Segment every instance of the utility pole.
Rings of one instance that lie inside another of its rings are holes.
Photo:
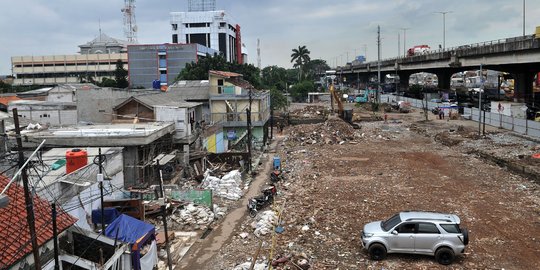
[[[97,177],[100,184],[99,186],[100,188],[100,192],[101,212],[101,222],[102,232],[104,235],[105,231],[105,223],[104,219],[105,215],[104,210],[104,206],[103,181],[102,164],[103,160],[102,159],[101,148],[99,148],[98,151],[98,162],[99,172]]]
[[[478,94],[479,96],[479,120],[478,133],[479,137],[481,135],[482,113],[482,99],[483,83],[482,64],[480,64],[480,73],[479,71],[480,79],[480,86]]]
[[[165,236],[167,260],[169,270],[173,270],[172,265],[169,246],[168,230],[166,217],[167,213],[166,208],[166,203],[163,182],[162,169],[161,171],[159,160],[157,160],[157,167],[159,174],[159,178],[160,193],[163,200],[161,207],[162,222],[163,222]]]
[[[378,24],[377,32],[378,36],[377,37],[378,55],[377,69],[378,79],[377,95],[376,96],[377,103],[380,103],[381,82],[381,46],[380,31],[380,27]]]
[[[60,264],[59,259],[58,238],[57,227],[57,220],[56,203],[53,202],[51,205],[52,209],[52,218],[53,234],[53,238],[54,244],[53,242],[54,250],[54,257],[55,263],[54,268],[55,270],[59,270],[60,268],[59,269]]]
[[[36,270],[41,270],[41,263],[39,255],[39,248],[37,240],[35,225],[35,219],[33,207],[33,202],[32,197],[29,190],[28,176],[25,168],[21,171],[25,199],[27,219],[31,241],[34,260],[34,266]],[[17,145],[18,151],[18,164],[20,169],[24,167],[25,160],[24,154],[22,148],[22,141],[21,137],[19,121],[17,108],[13,108],[13,113],[16,136]]]
[[[274,114],[273,105],[271,102],[270,109],[270,140],[274,139],[273,138],[273,134],[274,120]]]
[[[246,108],[247,124],[247,137],[248,144],[247,142],[248,152],[248,172],[251,173],[252,171],[252,146],[251,121],[252,94],[252,90],[250,87],[249,92],[249,108]]]

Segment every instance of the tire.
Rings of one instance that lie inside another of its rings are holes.
[[[375,261],[383,260],[385,257],[386,259],[387,252],[386,248],[381,244],[379,243],[374,243],[369,247],[368,252],[372,260],[377,260]]]
[[[464,228],[461,230],[464,238],[464,242],[463,240],[464,245],[468,245],[469,241],[469,237],[468,230],[465,228]]]
[[[454,261],[455,257],[453,250],[447,247],[442,247],[438,249],[435,254],[435,258],[437,262],[443,265],[449,265]]]
[[[255,209],[249,209],[249,216],[253,218],[257,215],[257,210]]]

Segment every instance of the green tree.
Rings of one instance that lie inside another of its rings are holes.
[[[301,81],[303,77],[302,78],[303,72],[303,68],[310,60],[310,55],[309,57],[310,51],[305,47],[307,46],[300,46],[296,49],[292,49],[291,59],[291,63],[294,63],[293,67],[299,69],[299,81]]]
[[[287,107],[288,106],[288,102],[286,97],[281,91],[276,89],[277,88],[271,88],[270,91],[271,105],[272,109],[277,110],[283,109]]]
[[[257,89],[261,87],[260,69],[250,64],[245,64],[231,63],[227,62],[223,56],[219,55],[212,56],[208,55],[204,58],[200,58],[197,63],[188,63],[176,78],[176,81],[183,80],[208,80],[208,74],[210,70],[227,71],[242,74],[244,79],[252,84]]]
[[[263,87],[268,89],[275,88],[283,92],[285,91],[288,84],[287,77],[287,69],[276,66],[268,66],[263,69],[261,73],[262,73],[262,79],[261,77]]]
[[[290,90],[291,95],[295,101],[301,101],[299,102],[305,101],[309,92],[314,92],[315,90],[315,86],[313,82],[308,80],[305,80],[301,82],[292,86]]]
[[[128,74],[127,70],[124,69],[123,62],[119,59],[118,61],[117,59],[116,66],[115,75],[116,87],[121,88],[127,88],[129,85],[127,78]]]
[[[325,74],[326,71],[331,69],[325,60],[319,59],[314,59],[305,64],[304,71],[305,69],[305,74],[306,78],[308,78],[312,80],[314,80],[318,79],[320,75]]]
[[[96,84],[99,86],[102,87],[117,87],[117,82],[115,80],[104,77],[103,77],[101,82]]]

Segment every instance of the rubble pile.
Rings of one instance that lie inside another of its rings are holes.
[[[337,118],[329,118],[326,122],[318,124],[300,125],[291,127],[289,133],[289,139],[298,142],[302,145],[307,144],[342,144],[345,142],[354,140],[357,135],[354,128],[342,120]]]
[[[225,175],[221,178],[210,175],[211,171],[207,170],[204,175],[205,175],[200,187],[207,189],[211,189],[214,193],[214,195],[225,198],[231,200],[238,200],[242,197],[243,193],[241,188],[242,180],[240,171],[236,170],[231,171]]]
[[[390,114],[387,122],[362,122],[361,130],[355,130],[343,121],[331,119],[324,123],[293,126],[286,128],[287,138],[277,146],[276,152],[284,161],[287,179],[279,184],[275,205],[283,205],[278,227],[273,221],[274,214],[263,212],[255,219],[246,217],[230,242],[221,249],[210,265],[220,265],[209,269],[249,269],[262,240],[265,246],[258,255],[258,260],[270,261],[273,269],[442,269],[449,267],[440,265],[430,256],[401,255],[389,256],[383,261],[371,261],[360,243],[362,225],[387,218],[399,211],[410,210],[433,211],[458,214],[464,227],[468,228],[472,238],[464,256],[460,256],[450,267],[458,269],[537,269],[538,263],[534,254],[540,249],[539,239],[530,236],[540,234],[539,227],[529,221],[537,219],[537,210],[540,205],[540,190],[535,182],[470,153],[471,149],[482,150],[498,156],[525,160],[528,154],[540,152],[539,144],[522,141],[507,134],[490,134],[484,138],[473,134],[479,125],[461,120],[443,121],[425,121],[422,114]],[[508,258],[508,249],[514,250],[514,258]],[[267,216],[269,222],[260,222]],[[347,145],[339,145],[343,140]],[[264,270],[270,265],[262,265]]]
[[[253,263],[248,261],[234,267],[232,270],[251,270],[249,269],[258,270],[265,270],[269,269],[267,263],[263,261],[257,262],[256,261],[253,268],[251,268],[251,266]]]
[[[326,107],[318,105],[311,105],[303,108],[292,111],[289,113],[291,117],[295,117],[310,118],[314,117],[317,118],[326,116],[328,114],[328,110]]]
[[[181,230],[187,231],[194,230],[198,230],[214,221],[215,215],[213,211],[209,208],[205,206],[199,206],[192,204],[188,204],[187,206],[171,215],[171,219],[181,226]],[[222,216],[225,214],[220,211],[220,215]]]
[[[257,216],[257,220],[252,223],[251,226],[254,230],[254,234],[258,237],[264,236],[272,232],[273,229],[275,225],[277,225],[278,218],[275,212],[271,210],[268,210],[261,213],[261,214]]]

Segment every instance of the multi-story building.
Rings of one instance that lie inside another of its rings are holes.
[[[245,56],[242,51],[241,28],[230,15],[223,10],[215,10],[215,0],[190,0],[188,12],[170,12],[170,21],[172,29],[172,43],[197,43],[210,48],[217,50],[224,56],[227,61],[232,62],[244,63]]]
[[[209,71],[210,91],[210,96],[209,101],[211,116],[210,114],[211,123],[223,125],[223,129],[226,134],[229,150],[243,142],[245,143],[247,138],[247,116],[246,109],[251,108],[251,113],[252,141],[257,146],[263,145],[267,139],[268,121],[270,117],[270,96],[269,91],[256,89],[248,82],[243,79],[243,75],[231,72],[217,71]]]
[[[65,83],[77,83],[85,81],[100,81],[104,78],[114,78],[114,72],[116,68],[117,60],[121,60],[127,70],[127,42],[113,38],[101,33],[98,37],[87,43],[79,46],[81,54],[69,55],[27,56],[15,56],[11,57],[12,67],[12,71],[15,76],[13,83],[15,85],[53,85]]]
[[[161,86],[166,86],[172,84],[177,76],[187,63],[197,62],[199,57],[206,57],[207,54],[214,55],[217,51],[195,43],[193,44],[170,44],[138,45],[128,45],[128,52],[129,74],[129,83],[132,88],[142,87],[147,88],[156,88],[152,83],[158,80]]]

